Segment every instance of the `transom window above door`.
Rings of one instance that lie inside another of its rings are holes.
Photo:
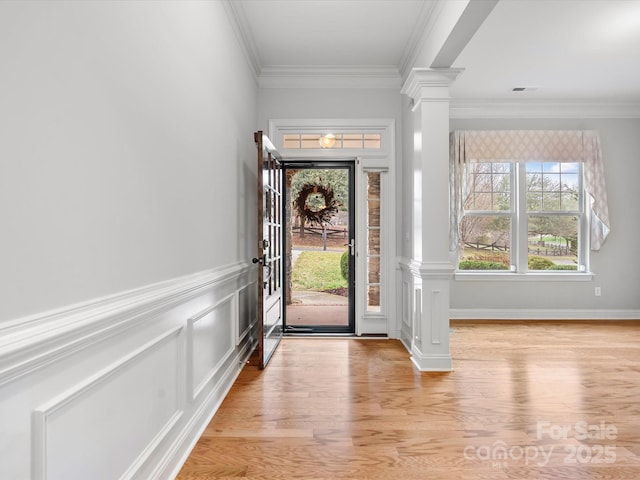
[[[327,132],[325,133],[296,133],[283,135],[283,147],[286,149],[316,149],[320,148],[337,149],[381,149],[381,133],[343,133]]]

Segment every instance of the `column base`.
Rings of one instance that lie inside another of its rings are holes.
[[[448,372],[453,370],[452,358],[450,354],[431,354],[425,355],[418,351],[414,348],[411,353],[411,360],[418,370],[428,372]]]

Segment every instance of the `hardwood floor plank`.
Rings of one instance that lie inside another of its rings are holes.
[[[406,349],[396,340],[285,338],[265,371],[258,371],[254,361],[246,366],[177,477],[181,480],[227,479],[418,479],[640,479],[640,337],[640,322],[452,322],[451,347],[455,371],[447,373],[420,373],[411,365]]]

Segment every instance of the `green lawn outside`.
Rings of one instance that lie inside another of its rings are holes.
[[[292,285],[294,290],[305,290],[322,291],[341,288],[345,288],[348,284],[341,275],[340,266],[340,258],[343,252],[321,251],[302,251],[294,266],[292,273]]]

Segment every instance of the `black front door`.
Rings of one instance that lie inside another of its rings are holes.
[[[285,193],[285,227],[284,231],[285,257],[285,296],[286,304],[284,320],[285,334],[353,334],[355,330],[355,246],[354,189],[354,162],[291,162],[284,163]]]

